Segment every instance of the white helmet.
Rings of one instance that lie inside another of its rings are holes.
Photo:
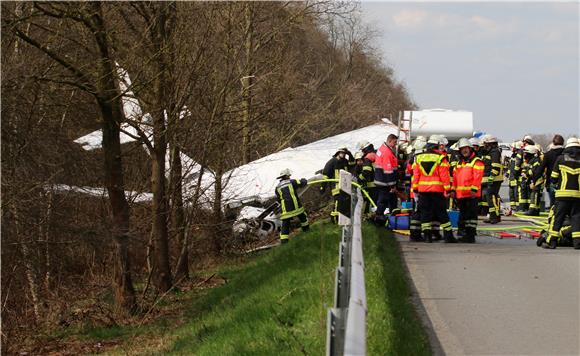
[[[280,171],[280,175],[277,177],[278,179],[286,176],[291,176],[291,172],[290,169],[286,168],[285,168]]]
[[[469,141],[472,141],[466,138],[461,138],[456,144],[459,150],[460,149],[464,147],[468,147],[472,148],[473,146],[473,144]]]
[[[355,160],[361,159],[361,161],[364,157],[364,156],[363,152],[360,152],[360,151],[356,153],[354,157]]]
[[[580,147],[580,141],[579,139],[574,137],[571,137],[567,139],[565,148],[574,147]]]
[[[446,145],[449,143],[448,139],[443,135],[439,135],[439,144]]]
[[[452,149],[450,150],[457,151],[459,150],[458,143],[458,142],[454,143],[450,148]]]
[[[489,143],[497,143],[498,141],[496,137],[492,135],[485,135],[482,140],[482,141],[484,144]]]
[[[528,145],[524,148],[524,152],[530,154],[534,155],[538,153],[539,151],[537,147],[533,145]]]
[[[406,149],[406,154],[408,155],[412,154],[414,149],[414,145],[408,145]]]
[[[481,141],[480,139],[476,137],[473,137],[469,139],[469,142],[473,148],[473,146],[479,146],[477,147],[481,146]]]
[[[362,150],[366,148],[371,145],[371,143],[367,141],[361,141],[358,146],[359,146],[359,149]]]
[[[439,145],[440,143],[440,136],[438,135],[431,135],[428,140],[427,143],[430,144]]]
[[[419,151],[423,150],[426,144],[427,143],[423,140],[420,140],[418,139],[414,142],[413,147],[415,150],[415,152],[419,152]]]

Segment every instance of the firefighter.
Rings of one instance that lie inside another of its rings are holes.
[[[421,221],[421,229],[425,242],[432,242],[432,222],[435,220],[440,222],[440,227],[444,234],[444,242],[453,243],[457,242],[453,235],[446,208],[446,197],[450,191],[449,164],[447,157],[439,150],[439,146],[442,142],[439,137],[432,135],[427,142],[426,152],[416,155],[412,181],[412,190],[419,200],[418,205]]]
[[[475,153],[468,139],[463,138],[458,141],[458,147],[460,151],[460,158],[454,169],[453,176],[452,192],[451,196],[456,199],[460,214],[460,220],[464,222],[465,226],[465,233],[463,237],[459,238],[459,242],[474,243],[475,240],[477,226],[478,199],[481,195],[481,186],[484,168],[484,163]]]
[[[340,170],[345,170],[350,171],[350,169],[354,164],[354,157],[346,147],[342,147],[337,150],[333,156],[325,165],[323,171],[323,175],[325,179],[339,179],[340,175]],[[331,213],[331,219],[334,223],[338,223],[338,199],[340,191],[338,182],[333,182],[329,183],[323,183],[321,186],[321,192],[324,192],[327,187],[330,186],[333,199],[333,210]]]
[[[355,163],[354,174],[358,182],[361,186],[373,200],[375,187],[374,180],[374,168],[372,162],[364,157],[364,152],[357,152],[355,155]],[[365,206],[364,213],[368,213],[370,209],[370,203],[368,200]]]
[[[488,194],[490,190],[490,185],[491,167],[492,169],[491,160],[491,156],[489,155],[488,146],[485,145],[485,141],[492,135],[484,135],[481,140],[481,146],[478,151],[478,155],[484,164],[484,173],[482,183],[482,195],[480,200],[478,204],[479,208],[479,216],[487,216],[489,212]]]
[[[518,180],[518,197],[519,211],[523,212],[527,212],[529,208],[530,200],[530,194],[529,183],[525,177],[521,174],[525,166],[525,162],[523,157],[524,153],[524,148],[529,145],[535,145],[534,141],[532,140],[531,136],[524,136],[521,147],[516,155],[516,160],[514,169]]]
[[[516,141],[511,144],[512,154],[509,160],[508,171],[508,176],[510,207],[512,211],[516,211],[519,209],[518,202],[518,179],[516,173],[516,162],[518,159],[518,155],[519,147],[521,147],[522,143],[521,141]]]
[[[524,161],[527,163],[523,166],[525,170],[522,173],[529,185],[530,191],[530,202],[529,209],[525,214],[532,216],[539,216],[541,201],[542,203],[541,195],[543,192],[544,183],[545,181],[543,172],[541,172],[541,163],[538,148],[534,145],[529,145],[524,148]]]
[[[369,164],[372,169],[373,175],[374,175],[376,156],[376,151],[373,144],[367,141],[365,141],[358,146],[363,154],[365,165]],[[371,198],[376,204],[377,201],[377,195],[376,186],[374,182],[374,178],[367,182],[367,192]]]
[[[487,177],[487,200],[489,216],[489,219],[484,220],[485,223],[497,224],[501,221],[500,212],[501,214],[499,193],[503,179],[503,167],[501,159],[501,152],[498,146],[498,141],[496,137],[489,135],[484,140],[485,150],[487,153],[484,160],[485,167],[484,172],[484,179],[486,179],[485,174],[488,170],[489,174]]]
[[[413,203],[414,210],[411,216],[410,225],[410,241],[423,241],[421,234],[421,219],[419,210],[417,209],[418,205],[417,203],[418,197],[414,194],[412,188],[409,196],[413,199],[414,205]],[[414,141],[413,146],[413,153],[409,157],[408,169],[411,173],[411,180],[412,178],[412,172],[416,164],[416,156],[424,152],[426,141],[424,137],[420,136]]]
[[[298,189],[307,186],[307,180],[303,178],[299,181],[290,178],[291,174],[290,170],[286,168],[281,171],[279,177],[276,178],[280,180],[275,190],[275,193],[281,208],[281,214],[280,218],[282,223],[280,235],[280,242],[284,244],[288,242],[289,238],[290,226],[291,219],[297,216],[300,221],[302,230],[305,232],[309,230],[309,223],[298,193]]]
[[[538,170],[538,174],[545,174],[546,181],[545,186],[549,196],[549,204],[551,208],[555,203],[555,191],[551,179],[551,175],[552,169],[556,160],[562,153],[564,149],[564,140],[562,136],[557,133],[553,138],[552,142],[541,163],[540,169]],[[534,177],[535,179],[540,178],[538,177]]]
[[[566,216],[562,225],[562,228],[558,231],[557,235],[549,239],[553,244],[552,240],[556,238],[558,247],[573,247],[572,230],[571,222],[569,216]],[[542,230],[541,235],[536,241],[537,246],[549,249],[552,247],[547,243],[549,236],[549,231]],[[548,222],[548,227],[552,227],[555,214],[555,205],[549,209]]]
[[[384,214],[386,210],[393,211],[397,206],[397,199],[396,192],[398,161],[394,151],[397,143],[398,137],[391,133],[376,153],[375,168],[375,182],[377,193],[377,206],[375,218],[375,222],[380,225],[386,223],[386,218]]]
[[[552,249],[557,247],[558,238],[566,216],[570,217],[572,228],[572,237],[574,249],[580,249],[580,143],[577,138],[568,138],[565,149],[562,154],[556,161],[552,170],[551,177],[555,185],[555,198],[556,200],[554,218],[549,227],[549,235],[545,246]]]

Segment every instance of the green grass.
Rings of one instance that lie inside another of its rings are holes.
[[[125,342],[121,349],[108,350],[113,352],[212,355],[294,355],[299,354],[320,355],[325,353],[326,326],[327,309],[333,304],[335,271],[338,260],[338,248],[341,232],[338,227],[325,223],[316,223],[309,233],[293,236],[289,244],[256,254],[241,264],[221,268],[217,274],[227,279],[228,283],[192,295],[180,325],[176,326],[165,320],[158,320],[137,330],[114,330],[109,335],[137,335],[138,339]],[[430,350],[426,335],[417,318],[409,297],[410,293],[396,241],[388,231],[365,225],[363,231],[367,299],[369,311],[367,318],[367,349],[369,355],[430,355]],[[93,330],[93,336],[108,336],[104,330]]]

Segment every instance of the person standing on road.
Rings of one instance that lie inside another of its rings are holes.
[[[484,139],[484,143],[487,154],[488,161],[483,160],[489,170],[489,176],[487,176],[487,201],[488,205],[489,219],[483,221],[486,223],[496,224],[501,221],[500,213],[501,214],[499,193],[503,179],[503,165],[501,159],[501,152],[498,146],[498,141],[496,137],[489,135]]]
[[[555,162],[551,176],[555,186],[555,197],[556,201],[555,208],[554,217],[549,227],[549,233],[546,247],[552,249],[556,248],[558,241],[558,237],[566,216],[570,216],[572,228],[572,237],[574,249],[580,249],[580,143],[576,137],[568,139],[562,155]]]
[[[340,147],[335,153],[331,159],[326,163],[322,173],[325,179],[339,179],[340,175],[340,170],[345,170],[350,171],[350,167],[354,165],[354,157],[346,147]],[[329,186],[331,187],[331,192],[334,202],[333,209],[331,213],[331,221],[338,224],[338,199],[340,191],[338,182],[331,182],[321,184],[321,193]]]
[[[454,169],[453,176],[453,180],[451,196],[456,199],[460,214],[460,219],[465,223],[465,235],[459,238],[459,242],[474,243],[476,234],[477,227],[478,199],[481,195],[481,186],[483,175],[484,165],[481,159],[476,156],[468,139],[463,138],[458,141],[458,148],[460,151],[460,157]]]
[[[412,190],[419,200],[418,207],[421,219],[421,229],[425,242],[432,242],[432,223],[434,220],[440,222],[440,227],[444,234],[444,241],[450,243],[458,242],[453,236],[451,225],[447,213],[446,198],[449,194],[450,190],[449,163],[447,157],[439,150],[440,140],[436,135],[432,135],[427,143],[426,152],[419,154],[415,157],[415,163],[413,171],[412,184]]]
[[[281,208],[281,214],[280,218],[282,223],[280,235],[280,243],[288,243],[289,237],[291,219],[297,216],[300,221],[302,230],[305,232],[309,230],[309,223],[304,208],[298,195],[298,189],[306,187],[307,183],[307,180],[303,178],[298,181],[291,179],[290,180],[291,172],[288,168],[281,170],[279,177],[276,178],[280,180],[275,190],[275,193]]]
[[[527,145],[524,150],[525,169],[522,173],[525,177],[529,185],[530,193],[530,202],[529,209],[525,214],[532,216],[539,216],[541,201],[542,203],[541,195],[543,191],[544,182],[545,182],[543,171],[541,171],[541,166],[540,153],[537,146]]]
[[[518,196],[519,196],[518,189],[518,181],[516,169],[516,163],[518,159],[519,149],[523,143],[521,141],[517,141],[512,143],[511,147],[512,149],[512,154],[509,160],[509,167],[508,171],[509,173],[508,177],[509,187],[509,191],[510,207],[512,211],[519,211]]]
[[[554,165],[557,159],[562,153],[564,149],[564,139],[560,134],[556,134],[552,140],[552,144],[549,149],[545,154],[542,162],[538,171],[538,175],[543,174],[546,178],[546,189],[548,193],[550,201],[549,203],[551,208],[555,203],[555,190],[551,178],[551,173]],[[537,180],[541,177],[537,176],[534,176],[534,180]]]
[[[515,168],[516,176],[518,180],[518,194],[519,212],[527,212],[529,208],[530,200],[530,194],[529,183],[527,179],[522,173],[524,170],[525,163],[524,156],[524,148],[529,145],[535,145],[534,141],[532,140],[531,136],[524,136],[522,145],[516,156]]]
[[[396,192],[398,160],[394,151],[397,143],[398,138],[395,134],[390,134],[385,142],[380,147],[376,153],[375,168],[375,177],[374,179],[377,192],[377,206],[375,220],[376,224],[384,224],[386,221],[384,214],[386,210],[393,211],[397,206],[397,197]]]

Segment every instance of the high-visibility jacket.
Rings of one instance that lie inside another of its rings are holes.
[[[554,165],[551,175],[552,181],[555,185],[556,189],[555,194],[557,200],[561,200],[580,199],[580,148],[576,147],[569,147],[564,150],[562,155],[558,157]]]
[[[455,195],[457,199],[467,198],[471,198],[471,191],[475,192],[477,198],[481,197],[481,187],[484,169],[484,162],[473,153],[468,159],[462,157],[455,167],[453,173],[453,177],[452,190],[455,191]]]
[[[509,186],[514,187],[512,186],[517,186],[518,177],[519,175],[517,171],[516,166],[518,160],[518,156],[517,151],[514,151],[509,161],[509,175],[508,179],[509,183]]]
[[[523,154],[523,149],[518,149],[515,154],[514,171],[514,177],[519,183],[522,179],[521,173],[522,171],[522,167],[524,163]]]
[[[490,159],[491,169],[490,175],[489,182],[502,182],[504,177],[503,176],[503,166],[501,158],[501,152],[499,148],[494,146],[490,149],[488,154]]]
[[[375,186],[395,186],[397,182],[397,176],[398,160],[395,154],[391,148],[384,142],[376,153],[375,166]]]
[[[534,184],[536,190],[542,190],[545,181],[543,173],[540,175],[541,166],[541,162],[539,157],[535,156],[528,161],[525,166],[526,174],[528,178],[528,182],[530,182]]]
[[[364,187],[370,188],[375,187],[374,178],[374,168],[373,163],[369,160],[365,158],[363,162],[364,162],[362,166],[355,166],[355,175],[359,183]]]
[[[293,179],[286,179],[280,181],[275,190],[276,196],[281,207],[281,219],[288,219],[299,215],[304,212],[304,208],[297,193],[297,189],[307,186],[307,180],[302,178],[299,182]]]
[[[412,185],[412,190],[416,192],[423,193],[431,192],[436,193],[445,193],[450,191],[450,186],[449,165],[447,157],[436,150],[432,150],[415,156],[415,162],[413,170]]]
[[[332,157],[326,164],[324,168],[323,167],[323,172],[324,178],[329,179],[339,179],[340,175],[340,170],[349,170],[351,163],[346,159],[340,159],[336,157]],[[332,182],[329,184],[332,188],[331,192],[333,196],[338,195],[340,191],[338,183]],[[326,186],[328,183],[322,183]]]
[[[488,150],[484,148],[479,149],[480,154],[480,158],[484,164],[484,170],[483,179],[482,183],[485,184],[489,183],[491,174],[492,166],[491,157]]]
[[[449,155],[450,171],[450,178],[452,183],[453,181],[453,175],[454,169],[457,165],[461,159],[460,154],[461,153],[453,152]]]

